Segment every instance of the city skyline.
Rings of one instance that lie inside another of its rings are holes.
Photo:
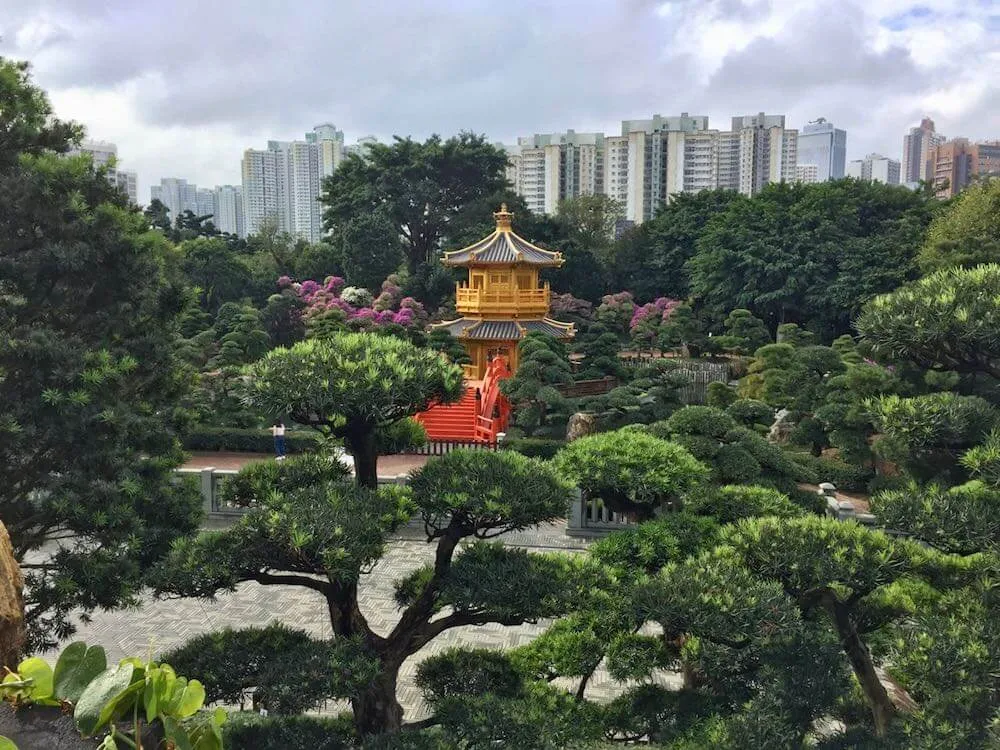
[[[448,136],[466,128],[505,143],[532,132],[614,132],[620,120],[688,111],[722,123],[735,113],[782,112],[794,128],[823,116],[851,134],[849,161],[873,152],[899,159],[902,133],[928,115],[942,133],[976,141],[1000,136],[1000,83],[994,73],[1000,53],[1000,6],[996,0],[912,2],[896,0],[766,3],[758,0],[583,2],[568,15],[560,4],[513,0],[504,6],[450,0],[420,5],[301,2],[290,11],[267,5],[178,3],[132,14],[124,0],[49,0],[8,9],[0,20],[0,54],[31,60],[37,82],[49,91],[57,112],[86,124],[91,138],[115,142],[129,168],[139,172],[141,197],[162,176],[179,176],[204,185],[237,184],[243,150],[274,140],[293,140],[317,123],[333,121],[353,139],[370,133],[385,141],[396,133],[422,139],[435,132]]]

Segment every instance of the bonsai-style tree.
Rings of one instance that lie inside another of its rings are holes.
[[[248,397],[253,406],[270,415],[287,415],[296,422],[314,428],[327,435],[343,439],[354,460],[356,481],[370,488],[377,487],[377,438],[379,432],[435,403],[456,401],[462,393],[462,370],[438,353],[389,336],[356,333],[300,342],[287,349],[275,349],[249,368]]]
[[[925,369],[956,372],[967,375],[983,374],[1000,380],[1000,340],[996,335],[1000,322],[1000,265],[988,264],[969,269],[951,268],[939,271],[870,301],[857,322],[858,331],[877,356],[888,361],[911,361]]]
[[[633,515],[639,520],[651,519],[658,509],[669,504],[679,505],[684,495],[709,475],[708,469],[681,446],[627,427],[617,431],[586,436],[570,443],[557,454],[554,460],[557,469],[591,498],[600,500],[614,511]]]
[[[231,529],[204,533],[176,544],[168,560],[153,579],[160,594],[209,598],[249,580],[266,585],[293,585],[319,593],[328,609],[332,633],[331,656],[335,683],[323,688],[351,701],[357,733],[367,735],[397,730],[402,726],[402,709],[396,697],[397,675],[404,661],[449,628],[495,622],[510,625],[563,614],[572,606],[570,583],[577,580],[572,557],[536,554],[482,541],[564,516],[571,490],[546,463],[511,452],[456,451],[432,461],[412,475],[409,489],[398,487],[372,489],[343,481],[333,469],[325,482],[312,471],[310,482],[292,481],[303,476],[292,457],[275,471],[262,472],[260,486],[242,491],[256,499],[250,510]],[[367,574],[383,554],[389,534],[414,514],[421,516],[429,545],[434,544],[434,561],[396,582],[396,600],[403,612],[389,633],[376,633],[359,608],[359,592]],[[459,550],[459,544],[466,539],[479,540]],[[213,643],[225,664],[225,649]],[[238,638],[239,650],[245,650],[245,639]]]
[[[550,428],[549,421],[554,414],[564,414],[568,411],[567,400],[555,386],[573,383],[572,371],[563,345],[555,338],[539,332],[531,332],[518,343],[519,362],[517,371],[513,377],[501,381],[501,389],[515,407],[514,424],[529,434],[539,434]]]
[[[736,309],[731,311],[725,321],[726,333],[718,338],[717,343],[723,350],[745,355],[752,354],[759,348],[771,342],[770,336],[764,321],[753,315],[748,309]]]
[[[879,597],[891,584],[918,573],[932,554],[913,542],[895,540],[882,532],[869,530],[855,523],[809,516],[801,518],[763,518],[746,520],[722,530],[723,538],[735,551],[742,565],[766,581],[777,582],[798,606],[805,619],[824,612],[835,631],[868,703],[877,733],[885,735],[896,709],[880,679],[864,635],[888,624],[902,613],[891,607],[879,607]]]

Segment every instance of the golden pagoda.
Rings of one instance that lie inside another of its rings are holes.
[[[539,279],[541,268],[562,266],[562,254],[539,248],[516,234],[512,228],[513,215],[504,203],[495,214],[496,230],[480,241],[459,250],[444,253],[443,265],[468,268],[468,280],[456,284],[456,310],[464,317],[438,324],[462,342],[473,363],[466,366],[466,377],[471,380],[482,380],[490,362],[497,356],[505,357],[513,372],[517,367],[517,342],[530,332],[539,331],[563,340],[572,339],[575,333],[574,326],[547,318],[550,305],[550,287]]]

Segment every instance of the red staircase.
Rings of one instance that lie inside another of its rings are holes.
[[[416,420],[424,426],[430,441],[496,442],[498,433],[506,430],[510,414],[509,402],[499,391],[500,381],[512,375],[509,366],[503,358],[497,357],[490,363],[483,381],[468,381],[460,401],[450,404],[438,404],[415,416]]]

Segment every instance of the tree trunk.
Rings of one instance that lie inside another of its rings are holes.
[[[345,441],[352,455],[355,469],[355,481],[359,486],[377,489],[378,483],[377,464],[378,454],[374,429],[365,429],[351,432],[345,437]]]
[[[6,527],[0,521],[0,674],[4,666],[15,669],[24,646],[25,634],[25,620],[23,596],[23,580]]]
[[[398,667],[383,662],[381,674],[373,680],[367,689],[352,700],[355,728],[361,737],[397,731],[402,727],[403,710],[396,697],[396,687]]]
[[[824,599],[824,607],[832,618],[841,640],[843,649],[862,688],[868,701],[873,716],[876,732],[880,736],[885,736],[890,723],[896,712],[895,708],[877,674],[868,649],[858,634],[846,605],[839,601],[834,594],[828,593]]]

